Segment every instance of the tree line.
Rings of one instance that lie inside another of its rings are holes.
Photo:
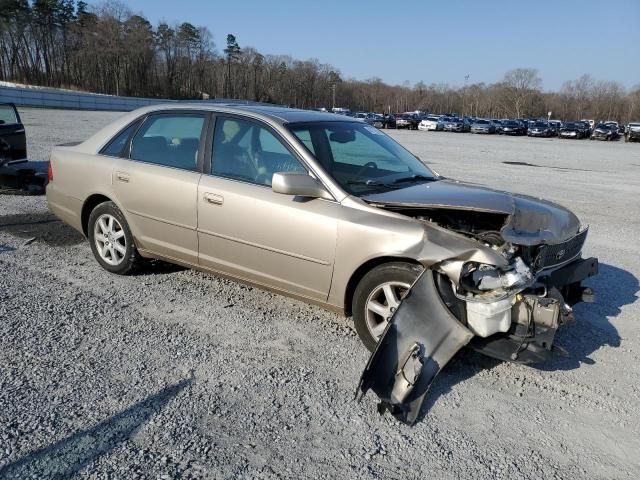
[[[551,111],[554,118],[567,119],[589,118],[627,121],[640,119],[640,85],[628,91],[618,82],[596,80],[587,75],[565,83],[558,92],[543,92],[541,80],[536,69],[520,68],[507,72],[501,81],[494,83],[474,83],[461,87],[421,82],[414,84],[390,85],[376,77],[365,80],[345,78],[337,68],[314,59],[298,60],[286,55],[268,55],[250,47],[241,47],[237,38],[229,33],[221,52],[214,43],[211,32],[205,27],[185,22],[177,24],[160,23],[154,27],[143,15],[134,13],[117,0],[110,0],[93,8],[81,0],[0,0],[0,80],[117,95],[185,99],[230,98],[251,100],[305,108],[341,106],[357,111],[397,112],[419,110],[437,113],[453,112],[480,117],[540,117]]]

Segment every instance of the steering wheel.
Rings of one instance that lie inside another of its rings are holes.
[[[370,168],[374,168],[376,169],[378,168],[376,163],[372,161],[369,161],[359,169],[356,175],[358,177],[362,175],[366,169]]]

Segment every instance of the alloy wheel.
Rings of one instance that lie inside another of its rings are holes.
[[[124,260],[126,253],[126,239],[125,232],[121,225],[115,217],[109,214],[102,214],[96,221],[94,225],[94,240],[99,256],[108,264],[114,266],[119,265]]]
[[[377,339],[382,335],[391,317],[410,288],[410,284],[402,282],[392,281],[381,284],[375,288],[367,298],[366,307],[366,324],[369,331],[372,336]]]

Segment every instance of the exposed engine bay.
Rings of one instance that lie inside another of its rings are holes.
[[[423,399],[433,379],[456,352],[465,345],[495,358],[522,363],[537,363],[545,361],[553,351],[562,353],[563,349],[554,343],[554,337],[560,325],[574,322],[572,306],[579,301],[593,301],[593,291],[580,285],[582,281],[598,272],[598,262],[595,258],[581,259],[580,254],[589,229],[577,227],[571,235],[556,236],[555,243],[544,241],[558,233],[552,231],[541,234],[538,242],[534,242],[532,232],[513,225],[523,226],[523,221],[501,213],[443,208],[385,208],[415,218],[430,228],[434,226],[472,240],[483,253],[495,261],[481,260],[468,252],[438,261],[430,260],[423,273],[411,288],[392,318],[361,379],[360,388],[362,392],[373,389],[381,399],[380,411],[390,410],[398,419],[410,424],[416,420]],[[524,238],[523,245],[510,240]]]

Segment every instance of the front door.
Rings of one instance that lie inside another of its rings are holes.
[[[112,181],[117,200],[124,209],[139,248],[170,258],[197,264],[197,195],[198,183],[201,177],[199,155],[206,115],[201,113],[188,113],[172,112],[153,114],[146,118],[132,140],[128,158],[122,158],[115,161],[112,173]]]
[[[307,171],[297,157],[268,126],[252,120],[233,117],[218,117],[216,122],[211,173],[203,175],[198,188],[198,231],[200,264],[264,285],[317,300],[326,300],[330,286],[335,253],[338,203],[322,199],[304,199],[272,192],[271,179],[273,173],[287,171]]]

